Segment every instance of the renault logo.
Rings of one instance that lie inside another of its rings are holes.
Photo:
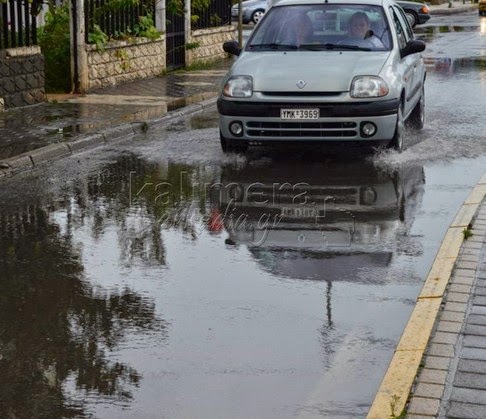
[[[299,80],[296,84],[298,88],[302,89],[306,86],[306,82],[303,80]]]

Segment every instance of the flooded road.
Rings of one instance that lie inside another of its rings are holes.
[[[3,378],[0,384],[0,417],[68,418],[352,418],[365,417],[446,230],[466,196],[486,169],[486,102],[486,71],[483,55],[430,53],[428,61],[426,128],[420,133],[408,133],[403,154],[387,151],[350,158],[334,153],[296,150],[281,153],[255,149],[246,157],[221,154],[215,110],[127,142],[55,162],[51,167],[3,181],[0,190],[0,366]]]

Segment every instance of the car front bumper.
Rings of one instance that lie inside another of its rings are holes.
[[[430,18],[431,17],[430,14],[419,14],[418,17],[418,24],[423,24],[427,22]]]
[[[233,101],[220,98],[218,102],[218,109],[220,116],[220,129],[223,136],[227,139],[242,140],[254,143],[298,141],[310,142],[314,141],[323,142],[355,142],[380,141],[391,140],[395,132],[399,99],[381,101],[348,103],[268,103]],[[311,120],[285,120],[280,118],[280,112],[282,108],[314,109],[319,108],[320,118]],[[362,127],[365,122],[370,122],[376,126],[376,133],[372,136],[365,136],[362,132]],[[237,137],[230,132],[229,127],[232,122],[240,122],[243,127],[243,134]]]

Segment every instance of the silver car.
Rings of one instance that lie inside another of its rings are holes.
[[[330,3],[319,0],[282,0],[268,10],[242,49],[232,40],[223,45],[224,51],[238,56],[224,80],[224,85],[218,100],[220,138],[223,152],[245,151],[249,145],[263,145],[290,142],[331,142],[388,145],[397,150],[402,150],[404,126],[406,119],[417,129],[423,128],[425,106],[424,87],[426,72],[421,52],[425,49],[425,42],[416,39],[403,10],[390,0],[334,0]]]
[[[242,23],[246,24],[251,23],[255,24],[259,22],[263,16],[265,12],[267,5],[267,0],[247,0],[242,2]],[[239,14],[239,4],[237,3],[231,7],[231,12],[232,18],[237,21]]]

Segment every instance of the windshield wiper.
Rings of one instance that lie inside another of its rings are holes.
[[[340,44],[327,43],[325,44],[301,44],[298,49],[312,50],[310,51],[329,50],[344,50],[342,49],[348,50],[371,51],[371,48],[365,47],[355,46],[357,45]]]
[[[284,44],[268,43],[266,44],[253,44],[249,45],[249,49],[257,48],[262,49],[273,49],[277,50],[282,49],[290,49],[294,50],[298,48],[296,45],[290,44]]]
[[[334,49],[339,47],[339,45],[327,43],[328,44],[303,44],[299,45],[299,49],[302,49],[314,51],[325,50],[330,49]]]
[[[343,44],[331,44],[333,47],[333,49],[345,49],[361,51],[370,51],[373,50],[369,47],[363,47],[355,45]]]

